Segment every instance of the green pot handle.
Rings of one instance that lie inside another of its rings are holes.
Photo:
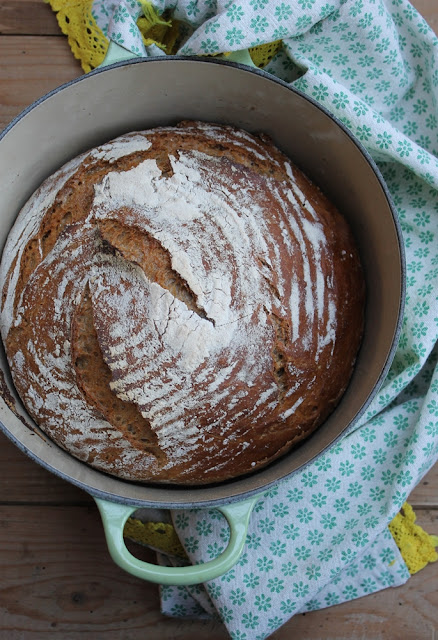
[[[227,548],[216,558],[203,564],[180,567],[164,567],[139,560],[130,553],[125,544],[123,536],[124,525],[129,518],[139,507],[114,503],[98,498],[94,498],[101,515],[108,547],[111,557],[117,565],[132,575],[148,581],[165,585],[189,585],[198,584],[219,577],[231,569],[239,560],[245,545],[248,525],[251,513],[261,495],[257,495],[242,501],[217,507],[227,520],[230,528],[230,538]]]
[[[107,66],[115,63],[137,58],[138,56],[113,41],[110,41],[106,55],[99,68]],[[238,63],[254,68],[256,68],[247,49],[241,50],[232,52],[227,55],[216,56],[221,59]]]

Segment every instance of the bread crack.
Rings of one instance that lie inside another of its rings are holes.
[[[273,373],[279,392],[281,399],[289,388],[289,376],[286,366],[286,351],[290,338],[290,326],[286,319],[279,317],[276,313],[268,311],[265,307],[266,313],[270,322],[274,328],[275,336],[274,344],[272,350]]]
[[[151,234],[137,228],[125,225],[113,219],[99,220],[97,224],[102,240],[102,249],[106,252],[111,250],[116,252],[129,262],[134,263],[140,267],[150,282],[154,282],[171,293],[174,297],[182,302],[201,319],[208,321],[215,325],[215,321],[208,317],[204,309],[198,305],[196,296],[190,288],[187,282],[172,268],[170,252],[164,247]]]
[[[121,400],[111,389],[112,372],[103,357],[94,323],[92,303],[88,284],[80,303],[76,308],[73,319],[72,328],[72,362],[76,375],[78,385],[88,402],[96,408],[110,424],[116,428],[133,444],[163,462],[166,458],[165,454],[159,448],[157,435],[152,429],[150,423],[141,414],[135,404]]]

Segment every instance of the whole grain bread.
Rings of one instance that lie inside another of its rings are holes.
[[[4,250],[0,273],[2,290],[1,331],[15,385],[30,415],[59,446],[100,470],[137,482],[200,484],[222,481],[259,469],[293,447],[320,426],[339,401],[349,381],[361,339],[364,301],[364,284],[357,250],[347,223],[325,196],[263,135],[255,136],[232,127],[185,121],[179,125],[126,134],[75,159],[46,180],[21,211]]]

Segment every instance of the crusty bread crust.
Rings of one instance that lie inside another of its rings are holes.
[[[15,385],[31,416],[58,445],[98,469],[137,482],[200,484],[222,481],[259,469],[290,449],[322,424],[339,401],[349,381],[361,339],[364,302],[364,284],[357,251],[346,222],[329,201],[264,135],[255,136],[231,127],[185,121],[179,125],[128,134],[76,158],[46,180],[22,210],[8,238],[1,265],[2,300],[1,331]]]

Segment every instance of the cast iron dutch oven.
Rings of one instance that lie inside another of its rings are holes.
[[[67,84],[40,99],[15,119],[0,137],[0,189],[1,248],[21,207],[43,180],[71,158],[88,149],[124,133],[189,119],[231,124],[253,132],[264,131],[332,199],[349,222],[357,241],[365,274],[367,290],[365,329],[362,344],[350,385],[334,413],[307,441],[281,459],[253,475],[217,485],[193,488],[136,484],[104,474],[79,461],[57,446],[41,433],[26,412],[13,386],[3,350],[0,364],[4,377],[4,388],[0,404],[0,427],[19,448],[44,467],[94,496],[100,510],[111,555],[117,564],[138,577],[165,584],[195,584],[224,574],[237,560],[244,546],[251,511],[261,493],[270,486],[293,474],[320,455],[356,423],[376,393],[388,369],[397,344],[404,298],[404,262],[401,235],[387,191],[375,163],[352,135],[323,108],[290,86],[264,72],[239,63],[215,59],[168,57],[128,60],[127,52],[111,46],[107,65]],[[201,565],[175,568],[155,566],[138,560],[127,551],[123,541],[123,526],[129,516],[139,507],[182,508],[218,508],[227,518],[231,531],[229,546],[218,558]]]

